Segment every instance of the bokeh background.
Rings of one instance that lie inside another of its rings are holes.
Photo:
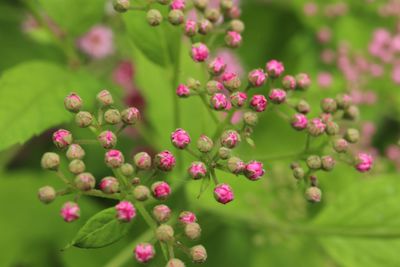
[[[257,67],[263,67],[266,61],[274,58],[284,62],[287,73],[307,72],[313,78],[313,84],[305,96],[317,112],[320,98],[332,97],[341,92],[348,92],[360,107],[362,114],[357,124],[364,140],[354,149],[371,152],[377,161],[370,174],[358,174],[351,165],[339,164],[333,172],[319,175],[323,198],[320,204],[310,204],[304,199],[303,192],[298,189],[289,169],[290,159],[271,160],[276,156],[301,151],[306,136],[293,131],[287,123],[272,112],[264,114],[253,136],[257,148],[244,145],[240,147],[240,155],[245,159],[255,158],[265,161],[267,177],[258,183],[250,183],[241,179],[220,174],[223,181],[229,181],[235,190],[236,200],[226,207],[215,203],[209,190],[199,199],[195,198],[200,184],[188,182],[168,202],[174,210],[191,209],[197,213],[203,229],[202,243],[207,247],[209,258],[205,266],[226,267],[302,266],[353,267],[399,266],[400,232],[400,186],[397,172],[400,167],[399,129],[400,93],[400,0],[307,1],[271,0],[241,0],[242,18],[246,25],[243,46],[236,51],[220,50],[216,51],[231,62],[230,66],[243,73]],[[159,64],[159,38],[163,35],[169,43],[178,32],[170,27],[152,29],[147,26],[143,14],[132,11],[122,16],[113,12],[109,2],[102,0],[49,0],[27,1],[2,0],[0,4],[0,227],[0,266],[13,267],[140,266],[133,260],[132,249],[147,228],[139,217],[128,236],[112,246],[96,250],[70,248],[63,250],[86,220],[102,209],[116,203],[97,199],[81,198],[82,219],[70,224],[64,223],[58,214],[62,203],[72,197],[60,198],[46,207],[37,200],[37,189],[44,185],[62,186],[54,175],[40,170],[40,157],[45,152],[54,150],[50,134],[60,126],[74,131],[78,137],[86,138],[90,134],[74,126],[72,116],[63,110],[63,97],[71,91],[77,91],[84,99],[87,110],[94,107],[94,95],[103,88],[109,88],[121,108],[124,104],[138,106],[144,115],[148,132],[144,135],[133,129],[125,130],[118,147],[128,155],[144,150],[153,151],[172,148],[168,137],[173,128],[173,97],[168,79],[171,70]],[[194,136],[213,132],[213,125],[200,101],[189,99],[181,102],[182,126]],[[86,161],[89,170],[97,177],[109,175],[109,170],[102,163],[102,149],[88,147]],[[188,42],[182,41],[182,49],[171,53],[182,53],[181,83],[190,75],[200,79],[197,68],[188,57]],[[168,179],[178,181],[186,178],[174,172]],[[91,41],[102,46],[88,50],[85,43]],[[161,256],[148,266],[163,266]],[[190,158],[185,158],[181,164],[187,166]]]

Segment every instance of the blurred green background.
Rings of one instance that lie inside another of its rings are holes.
[[[389,146],[398,142],[400,126],[399,122],[400,92],[392,72],[398,62],[395,58],[383,63],[370,55],[369,48],[375,30],[381,27],[396,36],[397,29],[396,1],[316,1],[314,6],[307,1],[244,0],[241,4],[242,18],[246,25],[243,46],[236,51],[244,71],[263,66],[266,61],[275,58],[284,62],[287,73],[307,72],[315,81],[306,96],[317,112],[320,98],[334,96],[340,92],[352,92],[357,85],[357,92],[374,94],[375,100],[360,101],[361,118],[357,125],[361,130],[367,121],[375,130],[358,149],[373,150],[376,157],[375,169],[369,174],[358,174],[353,167],[339,164],[333,172],[319,175],[324,200],[318,204],[307,203],[288,169],[291,159],[268,161],[268,157],[301,151],[306,136],[293,131],[288,124],[272,112],[264,113],[253,137],[257,148],[242,144],[240,154],[246,161],[253,158],[263,160],[268,173],[262,181],[254,183],[220,173],[221,180],[229,182],[235,190],[236,200],[227,206],[217,205],[210,189],[198,200],[196,196],[200,185],[191,181],[167,202],[176,212],[187,208],[197,213],[203,229],[201,242],[207,249],[209,256],[205,266],[226,267],[302,266],[351,267],[400,266],[398,254],[400,247],[400,186],[397,171],[399,156],[386,154]],[[63,97],[71,91],[77,91],[84,99],[86,109],[92,109],[97,91],[108,87],[121,107],[126,102],[141,106],[151,135],[145,137],[128,131],[119,143],[119,148],[129,155],[144,148],[154,150],[173,149],[168,138],[173,128],[173,96],[169,81],[170,69],[160,64],[160,37],[170,45],[172,55],[182,54],[180,83],[190,76],[205,81],[198,67],[189,60],[187,41],[178,51],[176,37],[179,31],[169,26],[153,29],[146,25],[144,14],[132,11],[122,15],[111,13],[109,4],[102,0],[54,0],[22,1],[2,0],[0,4],[0,169],[0,226],[2,233],[0,240],[0,266],[11,267],[39,266],[98,267],[139,266],[133,258],[132,249],[137,242],[146,239],[144,222],[138,218],[129,234],[115,245],[95,250],[71,248],[63,250],[86,220],[99,211],[116,203],[83,197],[80,201],[82,218],[71,224],[64,223],[59,215],[60,205],[71,197],[59,198],[47,207],[37,200],[37,189],[43,185],[62,186],[54,175],[40,170],[40,159],[43,152],[55,150],[51,142],[51,131],[60,127],[73,130],[84,139],[89,133],[74,126],[71,115],[63,109]],[[359,56],[382,67],[383,74],[376,76],[364,72],[356,82],[348,80],[336,63],[326,63],[320,56],[325,51],[338,51],[344,43],[352,56]],[[96,24],[108,25],[114,32],[114,53],[105,59],[92,60],[76,49],[77,40]],[[212,134],[214,127],[199,99],[180,101],[182,125],[196,139],[201,133]],[[97,178],[109,175],[109,170],[101,164],[103,155],[100,149],[88,147],[86,161],[88,168]],[[112,73],[123,59],[134,65],[132,87],[117,84]],[[323,90],[317,80],[322,71],[330,74],[333,82]],[[318,41],[318,33],[325,27],[331,32],[327,42]],[[174,182],[186,179],[178,171],[167,176]],[[148,266],[164,266],[161,255]],[[382,12],[382,7],[391,4],[394,15]],[[185,158],[180,164],[187,166],[191,158]],[[37,15],[45,20],[34,23]],[[186,256],[180,256],[191,266]]]

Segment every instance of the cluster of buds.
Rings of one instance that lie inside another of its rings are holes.
[[[197,140],[196,147],[200,153],[193,151],[189,146],[191,143],[191,138],[185,130],[181,129],[176,129],[171,135],[172,144],[177,148],[187,151],[197,158],[197,160],[191,163],[187,170],[189,177],[194,180],[208,179],[208,180],[212,179],[215,185],[214,192],[214,196],[217,201],[225,205],[234,199],[234,195],[231,186],[225,183],[219,183],[216,174],[216,170],[228,171],[236,175],[243,175],[248,179],[252,181],[259,180],[264,174],[263,163],[256,161],[250,161],[246,163],[238,157],[234,156],[232,150],[238,146],[241,141],[241,134],[235,130],[229,130],[223,131],[219,138],[218,143],[214,144],[214,141],[209,137],[205,135],[201,135]]]

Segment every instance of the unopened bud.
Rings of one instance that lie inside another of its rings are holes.
[[[234,6],[234,4],[232,0],[221,0],[220,2],[220,6],[222,10],[226,11],[232,9]]]
[[[282,82],[283,89],[288,90],[286,91],[293,90],[296,88],[296,81],[295,77],[294,77],[290,75],[287,75],[283,77]]]
[[[321,102],[321,108],[323,112],[328,113],[334,113],[337,109],[337,103],[334,99],[330,98],[324,98]]]
[[[232,154],[231,149],[225,147],[221,147],[218,152],[219,157],[222,159],[226,159],[230,158],[231,154]]]
[[[201,245],[196,245],[190,249],[190,254],[193,262],[196,263],[204,263],[207,259],[207,253],[205,247]]]
[[[339,133],[339,129],[340,129],[338,124],[336,122],[332,121],[328,121],[326,124],[326,129],[325,129],[327,134],[333,136],[333,135],[337,135]]]
[[[308,157],[306,161],[307,165],[310,169],[314,169],[315,170],[320,169],[322,165],[321,158],[319,156],[315,155],[312,155]]]
[[[152,164],[152,160],[149,154],[145,152],[140,152],[135,155],[133,159],[134,163],[137,168],[142,170],[146,170],[150,169]]]
[[[85,156],[85,152],[83,148],[80,145],[76,144],[71,144],[68,148],[66,153],[66,157],[70,160],[77,159],[81,159]]]
[[[132,165],[128,163],[124,163],[120,168],[121,171],[124,176],[129,177],[133,174],[134,170],[133,166]]]
[[[148,11],[147,14],[146,19],[147,17],[147,22],[152,26],[157,26],[162,22],[163,18],[160,12],[156,9],[152,9]]]
[[[189,174],[191,178],[196,179],[194,180],[200,179],[205,177],[207,173],[207,168],[205,164],[202,162],[198,161],[196,162],[192,162],[189,168],[188,169],[188,174]]]
[[[240,88],[241,84],[241,81],[239,77],[236,73],[226,72],[221,76],[224,87],[231,91],[235,91]]]
[[[134,185],[138,185],[142,182],[141,181],[139,177],[135,177],[131,180],[131,184]]]
[[[352,105],[348,107],[348,108],[344,110],[343,118],[350,120],[357,120],[359,116],[360,113],[358,107],[354,105]]]
[[[344,139],[340,138],[340,139],[335,140],[333,144],[333,147],[336,152],[341,153],[346,152],[349,146],[348,142]]]
[[[208,69],[209,73],[215,76],[217,76],[221,74],[225,71],[226,67],[226,65],[222,57],[217,57],[211,61],[208,65]]]
[[[322,194],[321,190],[317,187],[316,187],[312,186],[314,187],[309,187],[306,191],[306,197],[308,201],[313,202],[320,202],[321,200]]]
[[[245,123],[246,124],[250,126],[256,126],[258,122],[258,117],[257,113],[250,111],[243,113],[243,119]]]
[[[121,115],[119,111],[120,110],[114,109],[108,109],[104,114],[104,119],[106,123],[113,125],[118,124],[120,121],[121,123]]]
[[[154,159],[154,163],[156,167],[160,170],[165,171],[170,171],[174,168],[176,164],[176,160],[173,154],[169,151],[165,150],[157,154],[156,155]]]
[[[322,167],[323,170],[327,171],[331,171],[334,167],[336,163],[335,159],[331,156],[328,155],[326,156],[321,157]]]
[[[48,204],[54,201],[56,197],[56,192],[54,188],[50,186],[43,186],[45,187],[41,187],[38,191],[38,197],[41,202],[45,204]]]
[[[212,139],[205,135],[201,135],[197,141],[197,147],[199,151],[203,153],[207,153],[211,151],[213,148],[214,144]]]
[[[185,265],[181,260],[174,258],[172,259],[170,259],[166,265],[166,267],[185,267]]]
[[[193,3],[196,8],[200,10],[204,10],[207,7],[209,0],[193,0]]]
[[[296,109],[299,113],[306,114],[310,112],[310,107],[309,103],[304,100],[300,100],[296,106]]]
[[[159,241],[164,242],[168,242],[173,240],[174,238],[174,232],[173,228],[169,225],[165,224],[161,224],[156,230],[156,237]]]
[[[179,9],[174,9],[169,12],[168,17],[169,22],[173,25],[179,25],[183,23],[184,21],[184,13]]]
[[[171,187],[165,182],[156,182],[152,184],[151,189],[151,190],[153,197],[159,200],[165,200],[170,196],[171,192]]]
[[[114,10],[118,12],[123,13],[129,10],[130,6],[131,6],[130,1],[131,0],[114,0],[113,3]]]
[[[106,177],[101,180],[99,186],[100,190],[107,194],[113,194],[118,192],[119,190],[119,184],[118,180],[114,177],[108,176],[110,177]]]
[[[170,218],[171,214],[171,210],[168,206],[161,204],[162,205],[158,205],[153,208],[153,216],[159,223],[163,223],[167,222]]]
[[[60,158],[58,154],[51,152],[47,152],[43,154],[41,161],[41,165],[43,169],[52,170],[57,170],[60,164]]]
[[[315,137],[320,135],[324,133],[326,128],[326,126],[322,121],[322,120],[318,118],[313,118],[315,119],[310,120],[308,124],[307,129],[310,135],[315,136]]]
[[[293,168],[293,176],[297,179],[299,180],[304,178],[305,173],[304,169],[300,167],[295,167],[297,168]]]
[[[62,129],[60,129],[53,133],[53,134],[52,138],[53,142],[57,148],[62,149],[66,148],[68,146],[72,143],[73,139],[72,135],[69,131]]]
[[[150,191],[148,187],[143,185],[138,185],[138,186],[134,188],[133,193],[136,200],[140,201],[144,201],[148,199],[150,195]]]
[[[75,122],[79,127],[84,128],[85,128],[91,125],[93,121],[93,117],[91,113],[86,111],[79,111],[75,116]]]
[[[77,112],[81,109],[82,105],[82,100],[79,95],[75,93],[72,93],[65,97],[64,101],[64,105],[67,110],[73,112]]]
[[[300,90],[306,90],[310,87],[311,83],[311,80],[308,74],[303,73],[299,73],[301,74],[296,75],[296,88]]]
[[[360,134],[358,130],[353,128],[348,128],[346,132],[344,136],[344,137],[348,142],[352,143],[356,143],[358,142],[360,138]]]
[[[113,104],[114,102],[112,96],[110,92],[106,90],[102,90],[97,96],[97,100],[101,106],[109,106]]]
[[[140,118],[140,113],[138,109],[134,107],[131,107],[126,109],[121,112],[121,118],[124,124],[130,125],[134,125]]]
[[[73,159],[69,164],[69,171],[74,174],[79,174],[83,172],[84,172],[86,167],[84,162],[83,161],[78,159]]]
[[[108,151],[105,154],[105,162],[108,167],[113,168],[119,168],[124,162],[124,157],[122,153],[118,150],[113,149]]]
[[[189,239],[194,240],[199,239],[201,235],[201,228],[199,224],[194,222],[195,223],[192,223],[186,224],[184,230],[185,234]]]
[[[197,91],[201,88],[201,83],[200,81],[190,77],[190,78],[187,79],[187,84],[188,88],[192,90]]]
[[[191,37],[195,36],[196,35],[198,31],[197,22],[193,20],[189,19],[187,19],[185,23],[184,32],[186,36]]]
[[[74,183],[77,189],[81,190],[82,191],[87,191],[93,189],[95,186],[95,180],[94,176],[90,173],[86,172],[87,173],[82,173],[76,176]]]
[[[213,25],[209,20],[205,19],[201,19],[198,23],[198,30],[200,34],[205,35],[206,35],[213,30],[214,26]]]
[[[210,21],[213,23],[215,23],[220,19],[221,15],[220,11],[218,9],[214,8],[210,8],[205,10],[205,17]]]
[[[257,69],[250,71],[248,75],[248,80],[252,87],[259,87],[263,85],[267,79],[267,75],[268,74],[264,73],[263,69]]]
[[[241,20],[235,19],[233,20],[229,23],[229,28],[231,31],[235,31],[236,32],[241,33],[245,30],[245,26],[244,24]]]
[[[351,96],[350,96],[346,94],[341,94],[336,97],[336,100],[338,108],[342,109],[346,109],[352,104],[352,100]]]
[[[245,169],[246,165],[240,158],[236,157],[230,157],[227,162],[227,166],[229,170],[230,171],[235,174],[239,174],[242,173]]]
[[[224,88],[223,84],[217,81],[213,80],[212,80],[208,82],[207,82],[206,86],[207,92],[209,95],[212,95],[216,93],[221,92]]]
[[[227,130],[222,133],[220,140],[222,146],[229,148],[231,148],[231,149],[237,146],[241,140],[240,135],[237,131],[233,130]]]
[[[116,145],[117,141],[117,137],[116,136],[112,131],[108,130],[107,130],[100,133],[97,139],[99,141],[103,148],[107,149],[111,149],[112,148]]]

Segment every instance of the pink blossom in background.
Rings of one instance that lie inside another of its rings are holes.
[[[231,119],[231,123],[234,124],[234,125],[239,123],[239,121],[240,123],[243,117],[243,112],[241,111],[235,111],[235,113],[233,115]]]
[[[330,73],[326,72],[319,72],[317,78],[317,82],[319,86],[320,87],[325,89],[330,87],[332,84],[332,75]]]
[[[120,61],[114,70],[112,74],[112,78],[114,82],[123,88],[128,92],[133,90],[134,89],[133,82],[134,71],[134,67],[131,61],[127,60],[122,60],[124,61]]]
[[[226,64],[227,66],[225,70],[225,72],[229,72],[238,74],[239,77],[242,77],[244,74],[244,70],[241,63],[239,58],[232,50],[228,49],[219,49],[216,54],[216,56],[221,57]]]
[[[320,43],[324,44],[328,43],[331,39],[332,35],[330,28],[326,27],[322,27],[317,33],[317,39]]]
[[[331,49],[324,49],[321,53],[320,57],[321,57],[322,62],[326,64],[330,64],[334,63],[335,59],[335,52]]]
[[[81,51],[94,59],[101,59],[106,57],[110,55],[114,52],[113,33],[111,29],[105,26],[101,25],[96,25],[91,28],[85,35],[78,39],[77,43],[78,47]]]
[[[386,156],[389,160],[397,162],[400,162],[400,147],[397,145],[391,144],[393,145],[390,145],[386,148],[385,153]]]
[[[384,74],[384,70],[383,66],[378,64],[372,64],[374,63],[370,64],[369,68],[370,74],[374,77],[380,77]]]
[[[391,77],[394,83],[399,84],[400,84],[400,64],[395,64],[397,65],[394,65],[392,70]]]
[[[303,11],[305,15],[310,16],[314,16],[318,11],[318,6],[313,2],[310,2],[306,3],[303,7]]]
[[[372,105],[376,103],[377,101],[377,96],[375,92],[371,90],[368,90],[364,92],[363,97],[363,103],[368,105]]]
[[[208,7],[209,6],[211,8],[219,8],[220,6],[220,0],[210,0],[209,3]],[[234,5],[238,5],[236,6],[240,5],[240,0],[233,0]]]

